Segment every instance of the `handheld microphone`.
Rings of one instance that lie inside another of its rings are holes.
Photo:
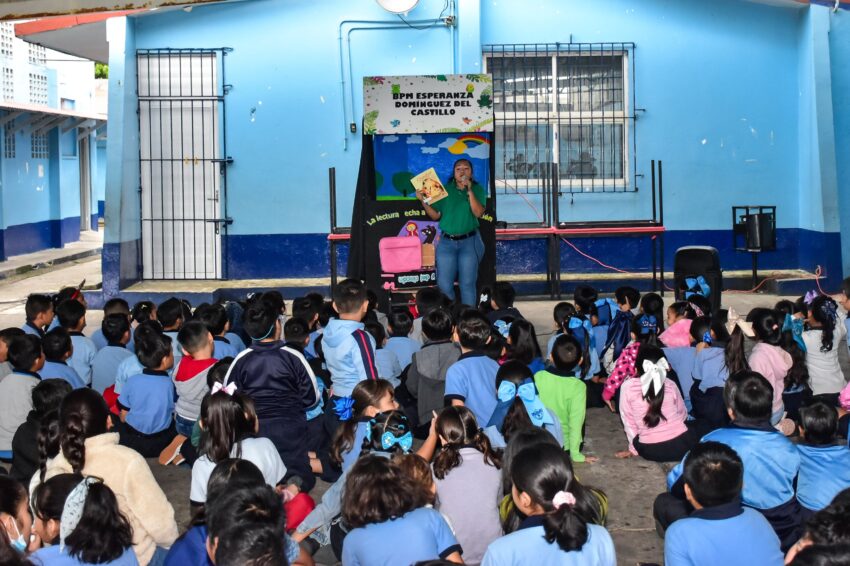
[[[467,175],[463,175],[460,179],[460,182],[463,187],[463,190],[468,190],[469,179]]]

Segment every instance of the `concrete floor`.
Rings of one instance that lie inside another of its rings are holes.
[[[627,460],[615,459],[614,453],[625,448],[626,443],[619,417],[604,409],[589,409],[587,416],[585,453],[599,456],[597,464],[576,464],[576,472],[583,482],[606,491],[610,501],[609,529],[614,539],[620,564],[661,563],[663,558],[663,541],[656,536],[651,511],[653,498],[665,489],[665,469],[660,465],[635,458]],[[84,277],[90,285],[100,282],[100,264],[98,256],[47,269],[31,277],[16,277],[0,282],[0,328],[22,324],[24,317],[23,302],[29,292],[54,292],[63,286],[78,284]],[[188,500],[190,473],[188,469],[161,466],[152,459],[151,468],[175,508],[178,523],[183,529],[190,519]],[[554,301],[518,302],[517,307],[536,327],[541,343],[545,344],[553,331],[552,312]],[[754,307],[773,305],[780,297],[768,295],[724,294],[724,306],[732,306],[742,315]],[[87,315],[88,333],[100,325],[103,311],[93,311]],[[335,564],[329,549],[322,549],[316,557],[322,564]],[[320,481],[312,495],[318,500],[328,486]]]

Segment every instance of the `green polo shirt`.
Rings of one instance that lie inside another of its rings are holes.
[[[467,193],[458,189],[453,179],[446,185],[447,197],[430,206],[442,214],[438,223],[442,232],[454,236],[468,234],[478,228],[479,222],[472,212]],[[482,206],[486,206],[486,193],[483,187],[474,182],[471,189]]]

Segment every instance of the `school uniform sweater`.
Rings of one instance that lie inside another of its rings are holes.
[[[327,367],[331,374],[333,384],[332,395],[340,397],[349,397],[353,389],[360,381],[367,379],[378,379],[378,374],[375,362],[375,345],[374,338],[365,332],[363,323],[340,319],[332,319],[323,332],[322,347]]]
[[[97,352],[97,348],[93,341],[79,332],[71,332],[70,334],[73,347],[73,354],[68,360],[68,365],[74,369],[82,380],[86,386],[92,382],[92,362]]]
[[[530,564],[537,566],[616,566],[616,553],[612,539],[605,528],[594,524],[587,524],[588,537],[581,549],[568,552],[563,551],[555,541],[551,543],[546,540],[542,516],[534,516],[524,519],[519,530],[498,539],[489,545],[481,566],[524,566]]]
[[[444,405],[444,401],[447,371],[460,357],[461,351],[458,345],[450,341],[427,342],[422,349],[414,354],[409,368],[406,385],[408,389],[416,398],[420,423],[428,423],[432,417],[432,411],[441,409]]]
[[[769,381],[773,389],[773,397],[772,412],[775,413],[782,409],[783,405],[782,396],[785,386],[784,380],[793,363],[791,356],[780,347],[762,342],[758,342],[753,348],[748,360],[750,369],[759,373]]]
[[[749,566],[754,563],[760,566],[783,566],[784,556],[780,549],[780,542],[770,524],[759,511],[744,507],[737,500],[731,503],[695,510],[690,516],[674,522],[667,530],[664,539],[666,566],[712,566],[718,564],[725,566]]]
[[[671,440],[685,433],[687,429],[685,423],[688,413],[677,386],[669,379],[664,381],[664,398],[662,402],[661,411],[663,417],[656,426],[651,428],[646,425],[643,420],[649,408],[649,403],[643,397],[640,379],[634,378],[626,381],[621,388],[619,408],[621,417],[629,444],[629,451],[633,454],[638,454],[634,446],[634,439],[638,437],[641,444],[655,444]]]
[[[845,339],[846,328],[839,320],[836,324],[833,339],[833,346],[831,350],[826,352],[821,352],[822,342],[822,331],[818,329],[811,329],[803,332],[802,337],[807,348],[806,357],[806,363],[809,374],[810,385],[814,395],[839,393],[847,384],[840,366],[838,356],[838,349]]]
[[[412,360],[412,356],[422,348],[419,342],[408,337],[394,337],[389,338],[384,348],[394,353],[398,359],[401,370],[409,366]]]
[[[115,385],[118,369],[122,362],[129,358],[136,358],[131,350],[120,344],[108,344],[97,352],[92,362],[92,388],[101,394],[108,388]]]
[[[484,455],[474,447],[460,448],[461,464],[448,472],[443,479],[434,478],[438,502],[435,508],[446,516],[455,530],[455,535],[464,552],[464,562],[471,564],[479,563],[483,558],[488,545],[503,534],[499,516],[499,504],[502,494],[502,475],[499,469],[485,461]]]
[[[561,423],[565,447],[570,453],[571,459],[576,462],[585,462],[585,457],[580,450],[582,439],[582,428],[585,420],[587,387],[583,381],[572,375],[551,368],[548,370],[539,372],[534,375],[534,380],[542,403],[556,414]]]
[[[259,421],[259,436],[266,437],[274,443],[288,470],[304,479],[303,489],[307,492],[314,485],[315,479],[310,469],[307,447],[307,422],[305,411],[316,405],[320,399],[315,375],[303,354],[279,341],[267,342],[256,342],[240,353],[231,365],[225,379],[225,384],[235,383],[238,389],[254,400]]]
[[[78,389],[86,386],[86,384],[74,368],[64,361],[46,361],[40,373],[42,379],[61,379],[69,383],[73,389]]]
[[[0,382],[0,451],[6,451],[11,450],[13,437],[19,426],[25,422],[29,413],[33,409],[31,391],[40,381],[40,376],[36,373],[20,371],[15,371]]]
[[[196,360],[190,355],[182,358],[173,378],[174,384],[178,398],[175,404],[175,413],[184,419],[194,421],[199,419],[202,400],[209,391],[207,383],[207,377],[210,369],[218,361],[213,358],[202,360]]]
[[[379,377],[388,381],[396,388],[401,384],[399,377],[402,371],[399,361],[394,351],[388,349],[385,347],[376,350],[375,355],[375,359]]]
[[[664,354],[675,373],[679,382],[680,390],[687,407],[690,400],[690,392],[693,382],[693,373],[696,357],[696,349],[693,347],[689,347],[662,348]]]
[[[229,357],[236,357],[241,350],[238,350],[225,336],[214,336],[214,347],[213,358],[220,360]]]
[[[693,379],[699,381],[699,389],[704,393],[711,388],[718,387],[723,388],[728,377],[729,373],[725,361],[725,352],[724,348],[716,347],[706,347],[696,353],[693,371]]]
[[[498,363],[483,353],[475,352],[469,352],[461,355],[457,362],[447,369],[446,376],[445,399],[447,406],[453,400],[461,400],[473,413],[480,426],[485,427],[497,405],[495,380],[499,367]]]
[[[804,444],[796,445],[800,458],[800,469],[797,484],[797,499],[804,508],[813,511],[818,511],[826,507],[839,492],[850,487],[850,450],[846,443],[841,445],[815,446]]]
[[[85,464],[81,474],[100,478],[115,493],[120,511],[126,516],[133,530],[134,551],[141,565],[145,566],[149,563],[157,546],[169,547],[179,535],[174,516],[174,510],[151,472],[146,460],[135,450],[119,445],[119,435],[115,433],[106,433],[85,439]],[[71,466],[61,453],[47,462],[46,479],[59,474],[72,472]],[[36,474],[30,484],[30,493],[38,484],[40,475]]]

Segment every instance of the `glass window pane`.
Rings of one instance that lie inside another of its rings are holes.
[[[624,134],[623,124],[618,123],[598,124],[574,125],[564,124],[560,126],[560,156],[559,171],[562,180],[591,179],[622,179],[624,170],[623,156]]]
[[[497,125],[495,129],[496,147],[496,178],[503,181],[537,179],[542,177],[542,166],[553,161],[551,153],[551,130],[548,124],[522,124],[502,123]]]
[[[557,81],[559,112],[584,112],[595,111],[618,112],[623,111],[623,55],[600,53],[596,55],[562,56],[557,58],[558,79]]]
[[[493,74],[494,108],[496,113],[509,112],[521,112],[536,113],[549,112],[551,108],[552,84],[552,61],[551,57],[528,56],[530,57],[492,57],[488,59],[488,71]]]

